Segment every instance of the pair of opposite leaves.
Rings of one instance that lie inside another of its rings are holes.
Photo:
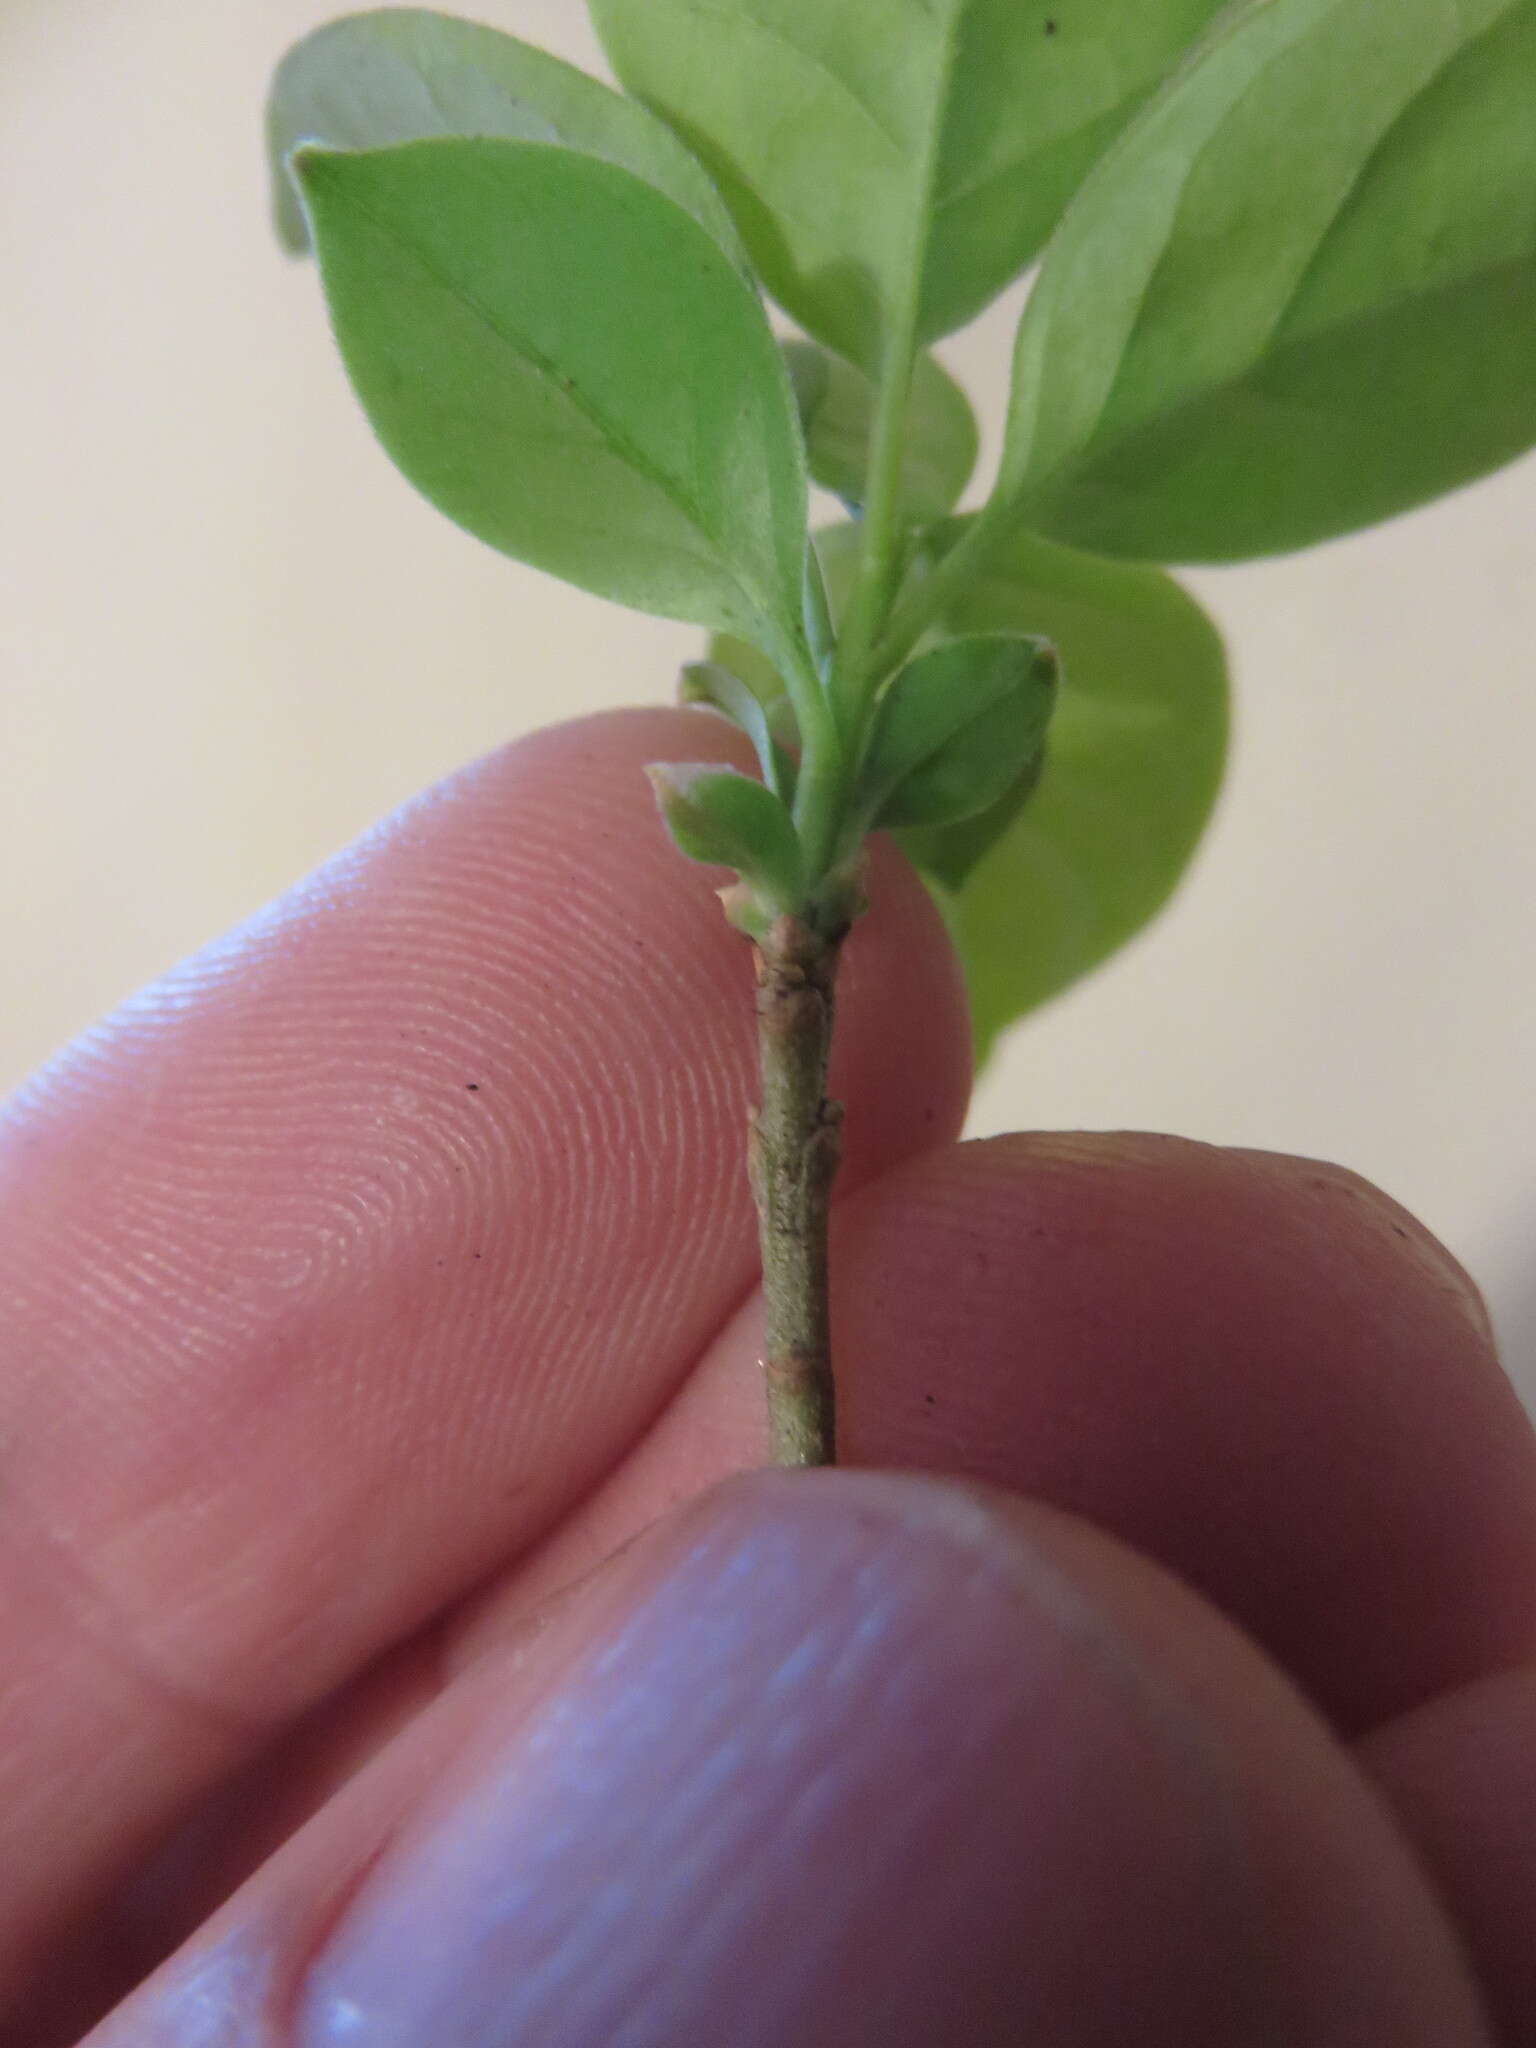
[[[310,160],[304,174],[342,347],[381,437],[427,494],[484,538],[614,597],[748,635],[778,660],[800,629],[804,460],[742,249],[800,323],[856,360],[873,361],[893,324],[929,339],[969,316],[1027,262],[1089,164],[1111,143],[1059,228],[1022,326],[1001,478],[988,516],[1007,528],[993,571],[1027,591],[1065,569],[1025,529],[1133,556],[1218,560],[1300,544],[1398,510],[1504,460],[1536,438],[1536,381],[1526,372],[1536,278],[1536,163],[1525,141],[1536,78],[1536,8],[1494,0],[1260,0],[1227,16],[1116,142],[1115,133],[1213,7],[1186,0],[1076,0],[1060,23],[1015,0],[714,0],[597,0],[593,10],[622,77],[683,136],[582,74],[493,32],[410,12],[358,18],[310,39],[286,63],[272,102],[278,155],[302,137],[361,150],[444,132],[558,142],[563,151],[483,147]],[[406,375],[425,350],[453,363],[452,379]],[[1073,680],[1080,667],[1046,606],[1027,621],[1059,638]],[[1181,865],[1204,811],[1175,831]]]

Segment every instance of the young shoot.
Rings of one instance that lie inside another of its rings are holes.
[[[829,1463],[836,1447],[826,1241],[840,1118],[826,1091],[839,951],[864,902],[864,842],[894,832],[940,901],[967,970],[979,1058],[1002,1029],[1101,961],[1156,914],[1186,867],[1216,798],[1226,738],[1226,662],[1213,627],[1161,563],[1225,562],[1300,548],[1394,515],[1509,460],[1536,441],[1536,11],[1513,0],[1052,0],[1051,11],[1017,0],[591,0],[620,91],[498,31],[415,9],[357,14],[304,39],[278,69],[268,115],[278,226],[288,248],[315,252],[345,368],[384,448],[428,499],[480,540],[608,599],[703,627],[711,638],[680,690],[745,733],[756,771],[679,761],[651,769],[662,820],[682,854],[725,871],[724,913],[754,949],[761,1086],[747,1160],[760,1223],[766,1323],[763,1348],[775,1456],[792,1464]],[[959,511],[979,448],[972,406],[931,350],[1038,263],[1018,333],[998,471],[974,510]],[[845,501],[845,522],[809,532],[812,483]]]

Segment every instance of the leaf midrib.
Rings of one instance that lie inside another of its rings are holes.
[[[952,109],[954,77],[961,27],[969,11],[972,0],[950,0],[940,34],[939,61],[935,68],[935,89],[929,104],[929,118],[921,142],[909,221],[910,235],[906,248],[906,274],[896,288],[904,310],[910,297],[914,337],[924,294],[937,209],[935,203],[944,138]]]
[[[1374,325],[1379,318],[1399,311],[1405,306],[1431,302],[1463,288],[1470,282],[1489,283],[1506,274],[1517,277],[1536,270],[1535,245],[1526,256],[1460,273],[1429,290],[1406,292],[1382,300],[1367,313],[1325,328],[1314,329],[1251,362],[1242,374],[1205,387],[1168,410],[1140,420],[1094,448],[1090,460],[1063,462],[1016,500],[1019,522],[1064,485],[1071,485],[1142,436],[1165,428],[1183,416],[1220,401],[1250,384],[1256,371],[1282,366],[1315,351],[1325,352],[1353,327]]]
[[[905,156],[907,145],[905,139],[895,133],[885,119],[853,85],[823,57],[796,41],[781,27],[744,8],[738,11],[728,11],[693,0],[683,0],[678,10],[683,17],[712,22],[731,30],[748,29],[790,53],[829,82],[879,136],[901,161]],[[829,5],[837,4],[837,0],[828,0]]]
[[[723,559],[695,501],[613,426],[574,380],[563,378],[543,352],[515,328],[506,327],[469,290],[442,269],[414,240],[404,235],[365,200],[354,197],[352,204],[435,284],[460,302],[493,337],[528,362],[546,386],[594,428],[603,444],[644,479],[680,513],[707,551],[704,558],[723,571],[751,612],[764,621],[772,620],[777,610],[743,580],[735,565]],[[521,143],[509,146],[534,149],[557,148],[557,144]]]
[[[1511,17],[1526,9],[1527,0],[1510,0],[1504,10],[1478,34],[1465,41],[1443,59],[1391,119],[1376,140],[1350,180],[1313,251],[1271,327],[1267,341],[1279,336],[1344,224],[1353,216],[1365,182],[1425,99],[1437,89],[1450,72],[1487,40],[1503,33]],[[1416,297],[1433,294],[1404,292],[1379,302],[1376,310],[1389,310]],[[1442,279],[1442,285],[1458,285],[1479,274],[1477,267],[1456,271]],[[1483,269],[1496,270],[1500,265],[1486,265]]]
[[[1195,391],[1171,407],[1129,423],[1096,449],[1093,461],[1066,459],[1035,484],[1024,483],[1015,502],[1020,519],[1077,467],[1082,473],[1141,434],[1152,431],[1247,384],[1261,366],[1277,364],[1312,347],[1331,346],[1355,324],[1364,325],[1405,306],[1430,299],[1536,260],[1536,244],[1525,258],[1458,270],[1428,290],[1405,290],[1382,299],[1352,319],[1313,329],[1306,335],[1271,348],[1354,201],[1368,172],[1421,102],[1462,58],[1486,38],[1501,32],[1527,0],[1510,0],[1495,20],[1444,56],[1388,121],[1343,188],[1323,230],[1241,372]],[[1182,195],[1210,150],[1214,148],[1247,94],[1258,87],[1263,74],[1257,74],[1186,168],[1179,189]],[[1140,293],[1130,335],[1134,338],[1144,307],[1164,266],[1162,258],[1151,267]],[[1107,389],[1082,446],[1091,448],[1098,423],[1110,409],[1121,378],[1119,371]],[[1239,30],[1247,13],[1257,13],[1266,0],[1253,0],[1252,8],[1240,11],[1227,33]],[[1122,372],[1129,345],[1120,356]]]

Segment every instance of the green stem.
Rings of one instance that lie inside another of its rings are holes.
[[[784,1466],[828,1465],[836,1461],[828,1279],[828,1211],[839,1156],[841,1108],[826,1099],[826,1077],[833,1018],[833,993],[840,941],[824,939],[801,921],[787,916],[778,918],[756,948],[761,1105],[751,1122],[748,1169],[758,1214],[765,1306],[763,1361],[773,1459]]]
[[[876,648],[900,576],[901,492],[907,416],[918,349],[927,256],[944,129],[936,107],[928,122],[912,173],[911,202],[903,260],[896,268],[897,287],[885,329],[865,500],[863,539],[858,579],[844,626],[835,679],[839,703],[856,717],[865,707],[874,686],[889,670]],[[952,8],[943,61],[945,77],[955,60],[961,10]]]
[[[809,650],[786,635],[764,644],[783,680],[795,712],[807,761],[818,752],[829,752],[835,756],[839,750],[838,734],[831,708]]]
[[[804,847],[809,878],[813,883],[821,878],[832,861],[842,806],[845,775],[844,749],[832,708],[808,653],[803,649],[784,649],[780,664],[800,727],[802,756],[793,809],[794,818]]]
[[[824,674],[835,653],[836,639],[824,576],[814,540],[807,540],[806,556],[805,625],[811,653],[819,671]]]
[[[812,887],[824,877],[834,861],[843,799],[843,767],[840,750],[835,754],[826,747],[806,749],[797,786],[794,813],[805,855],[807,877]]]
[[[960,543],[942,559],[930,576],[912,586],[894,611],[871,661],[874,673],[885,675],[905,660],[930,626],[943,615],[957,596],[983,573],[992,554],[1003,538],[1009,523],[995,512],[996,501],[984,508]]]
[[[915,340],[918,306],[916,274],[898,315],[901,326],[893,331],[885,351],[874,423],[863,520],[858,578],[842,630],[837,671],[840,701],[850,710],[867,694],[871,657],[899,572],[901,486],[906,422],[916,350]]]

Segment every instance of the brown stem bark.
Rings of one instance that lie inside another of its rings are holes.
[[[841,1106],[826,1099],[827,1066],[833,1020],[833,996],[840,941],[825,939],[795,918],[780,917],[756,947],[761,1104],[749,1127],[749,1170],[758,1219],[766,1313],[763,1362],[774,1462],[797,1467],[835,1463],[835,1413],[830,1338],[827,1232],[831,1190],[840,1155]]]

